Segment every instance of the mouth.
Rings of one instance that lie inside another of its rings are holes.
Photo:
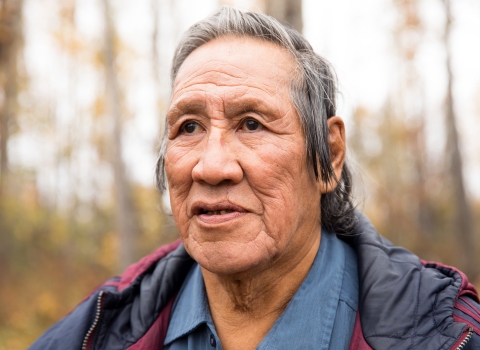
[[[197,217],[202,221],[206,223],[218,223],[235,219],[243,214],[247,213],[247,211],[241,207],[228,202],[215,203],[213,204],[211,203],[197,202],[192,205],[192,214]]]
[[[192,205],[192,211],[193,215],[222,215],[229,214],[235,212],[246,212],[246,210],[239,206],[233,204],[229,202],[211,203],[197,202]]]
[[[203,209],[202,208],[200,215],[203,214],[210,215],[222,215],[234,212],[234,210],[230,209],[222,210],[210,211]]]

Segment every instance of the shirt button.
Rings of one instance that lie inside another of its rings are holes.
[[[216,348],[216,342],[215,338],[213,334],[211,334],[210,337],[210,343],[211,347]]]

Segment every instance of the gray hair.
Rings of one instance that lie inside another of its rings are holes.
[[[224,7],[213,15],[201,21],[189,28],[180,40],[174,55],[171,71],[171,79],[172,87],[179,70],[184,61],[195,49],[208,42],[220,37],[231,35],[256,38],[277,44],[291,53],[298,65],[292,81],[290,94],[293,103],[301,120],[306,140],[307,159],[314,172],[317,181],[320,173],[321,179],[326,183],[333,181],[338,182],[335,190],[323,195],[321,199],[321,224],[326,230],[341,235],[347,235],[353,233],[356,220],[354,214],[354,207],[351,200],[352,178],[346,162],[344,163],[341,178],[337,179],[331,164],[327,119],[336,115],[336,104],[337,82],[334,70],[326,60],[314,52],[310,44],[296,31],[281,24],[272,17],[258,13],[244,12],[228,7]],[[156,181],[158,190],[162,193],[166,190],[165,159],[167,144],[167,127],[166,127],[159,153],[156,169]]]

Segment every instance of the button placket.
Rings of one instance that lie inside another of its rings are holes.
[[[210,343],[211,347],[216,348],[216,340],[214,335],[212,333],[210,336]]]

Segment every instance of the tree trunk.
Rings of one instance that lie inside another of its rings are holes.
[[[158,86],[160,85],[159,68],[158,59],[159,61],[158,48],[159,26],[158,16],[159,18],[159,0],[151,0],[151,5],[153,22],[152,41],[152,69],[157,91],[156,96],[158,100]]]
[[[111,159],[114,176],[114,184],[116,199],[116,223],[119,236],[119,270],[122,271],[134,261],[134,241],[133,237],[135,233],[134,206],[132,198],[130,185],[125,171],[125,167],[122,156],[122,116],[120,94],[120,90],[117,78],[115,63],[114,32],[109,0],[103,0],[105,21],[105,58],[106,80],[107,106],[107,112],[111,119],[112,136],[111,143]]]
[[[444,37],[444,43],[446,54],[446,66],[448,81],[445,103],[445,120],[447,132],[447,146],[446,153],[449,164],[447,169],[449,174],[453,192],[454,207],[455,213],[455,232],[458,232],[458,237],[462,251],[463,264],[462,268],[470,278],[475,278],[478,271],[476,263],[474,235],[474,223],[472,217],[472,211],[466,195],[463,174],[463,165],[459,142],[459,137],[456,124],[456,116],[454,106],[453,90],[454,78],[451,65],[451,56],[452,54],[450,45],[451,25],[452,20],[449,0],[443,0],[446,18],[445,22]]]
[[[400,68],[401,74],[401,81],[399,85],[401,89],[397,95],[400,103],[401,117],[405,124],[407,131],[406,147],[409,151],[414,176],[410,185],[411,198],[416,201],[415,209],[416,215],[408,213],[417,224],[421,234],[433,234],[434,228],[432,210],[426,181],[429,175],[428,170],[425,136],[425,126],[424,92],[422,79],[417,67],[416,57],[422,41],[424,30],[420,15],[420,0],[396,0],[394,3],[399,14],[399,23],[395,32],[396,45],[399,51],[401,62]]]
[[[20,48],[22,44],[22,14],[23,0],[2,0],[0,3],[0,90],[3,97],[0,102],[0,194],[2,193],[9,173],[8,142],[11,131],[11,126],[15,121],[17,102],[17,59]]]
[[[275,18],[283,24],[291,27],[296,30],[300,33],[302,33],[303,29],[302,4],[302,0],[265,0],[265,13]]]

